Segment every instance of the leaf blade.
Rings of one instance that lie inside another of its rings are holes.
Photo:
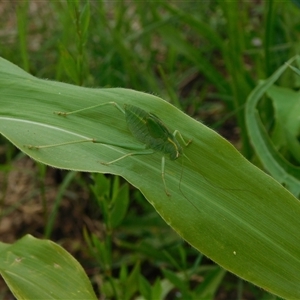
[[[139,189],[167,223],[181,236],[196,248],[228,270],[282,297],[289,298],[299,297],[300,239],[299,235],[300,225],[300,206],[298,201],[276,181],[251,164],[231,145],[216,133],[155,96],[124,89],[88,89],[61,83],[36,79],[15,68],[11,67],[9,62],[0,59],[0,132],[8,138],[23,151],[35,159],[60,168],[92,172],[111,173],[122,176]],[[180,192],[179,186],[181,167],[180,160],[166,162],[166,183],[172,198],[166,197],[161,177],[161,154],[132,156],[109,166],[102,165],[100,161],[110,161],[127,153],[128,150],[107,145],[88,143],[30,151],[24,144],[33,144],[37,145],[63,142],[72,139],[77,135],[107,141],[117,141],[121,144],[140,145],[132,136],[126,127],[126,123],[122,114],[116,114],[114,108],[105,108],[84,112],[65,118],[55,115],[52,111],[70,111],[114,100],[120,104],[133,104],[158,116],[172,130],[178,129],[186,139],[193,139],[192,144],[184,150],[191,161],[185,162]],[[6,73],[7,66],[17,74]],[[35,127],[36,123],[44,125]],[[21,120],[23,126],[19,126]]]

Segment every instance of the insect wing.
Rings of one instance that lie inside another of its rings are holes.
[[[149,134],[148,129],[146,123],[146,119],[149,114],[145,111],[137,107],[130,105],[126,105],[125,108],[125,117],[127,125],[129,130],[136,139],[140,142],[144,144],[149,148]]]
[[[155,115],[151,113],[150,113],[148,118],[147,119],[147,124],[149,132],[153,139],[155,139],[155,143],[153,140],[153,144],[152,148],[155,150],[160,151],[167,155],[169,155],[170,159],[173,160],[177,159],[182,153],[182,149],[180,145],[176,139],[170,131],[162,121]]]
[[[171,135],[170,131],[168,129],[160,119],[155,115],[151,113],[150,112],[148,116],[146,119],[146,123],[149,133],[153,138],[165,140]]]

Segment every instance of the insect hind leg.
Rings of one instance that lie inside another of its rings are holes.
[[[125,112],[123,108],[118,104],[115,102],[105,102],[107,103],[103,103],[92,106],[77,110],[69,112],[54,112],[54,114],[56,114],[60,116],[66,116],[72,114],[78,113],[87,110],[92,109],[103,106],[109,105],[113,105],[115,107],[124,114],[125,114]]]
[[[147,155],[155,153],[151,150],[147,151],[147,150],[145,151],[131,152],[124,155],[116,159],[109,162],[101,162],[101,164],[106,165],[114,164],[114,163],[119,161],[127,157],[137,155]]]
[[[63,146],[73,144],[88,142],[96,143],[98,142],[94,139],[83,139],[79,140],[76,140],[68,142],[54,144],[44,145],[22,145],[25,147],[29,149],[33,149],[36,150],[45,148],[49,148]]]

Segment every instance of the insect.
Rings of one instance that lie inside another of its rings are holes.
[[[124,109],[115,102],[108,102],[70,112],[54,112],[56,115],[65,116],[102,106],[108,105],[112,105],[125,115],[125,119],[128,128],[134,138],[145,146],[145,147],[136,149],[112,161],[100,163],[104,165],[111,165],[127,157],[135,155],[148,155],[157,152],[162,152],[161,167],[161,175],[166,195],[171,196],[166,186],[165,173],[165,156],[168,156],[172,160],[176,160],[181,156],[185,156],[183,149],[177,138],[179,138],[186,148],[192,141],[190,139],[187,143],[183,138],[180,132],[176,130],[172,133],[159,117],[152,113],[149,113],[142,109],[136,106],[127,104],[124,105]],[[88,140],[83,140],[60,144],[43,146],[29,146],[29,148],[34,148],[38,149],[43,148],[63,145],[72,143],[89,142],[108,144],[118,146],[117,143],[101,142],[94,139],[86,139]]]
[[[125,119],[129,130],[136,139],[144,145],[144,150],[130,152],[110,162],[100,162],[105,165],[110,165],[127,157],[135,155],[145,155],[160,151],[163,154],[161,162],[161,173],[162,179],[164,186],[165,192],[169,197],[170,194],[167,188],[165,178],[165,156],[169,156],[170,160],[175,160],[184,155],[182,147],[177,139],[177,135],[186,148],[192,141],[190,139],[187,143],[183,138],[180,132],[176,129],[173,134],[162,121],[159,117],[152,113],[149,113],[142,109],[136,106],[127,104],[124,105],[124,109],[114,101],[105,103],[90,107],[67,113],[63,112],[55,112],[59,115],[65,116],[101,106],[108,105],[112,105],[125,115]],[[98,142],[94,140],[93,142]]]

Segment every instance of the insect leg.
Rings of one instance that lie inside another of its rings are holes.
[[[22,145],[30,149],[36,149],[34,150],[45,148],[49,148],[54,147],[67,145],[72,144],[78,143],[91,142],[95,143],[97,142],[93,139],[83,139],[79,140],[67,142],[55,144],[47,145],[33,146],[35,145]]]
[[[178,130],[175,130],[173,134],[173,135],[175,138],[177,134],[181,140],[186,147],[193,141],[191,140],[190,140],[187,142],[184,140],[181,134]]]
[[[73,114],[87,110],[92,109],[99,107],[108,105],[112,105],[114,106],[124,114],[125,114],[125,112],[123,108],[115,102],[105,102],[107,103],[103,103],[92,106],[77,110],[69,112],[55,112],[53,113],[58,115],[65,116],[72,114]]]
[[[164,185],[165,192],[168,197],[171,196],[167,189],[165,179],[165,158],[166,157],[162,156],[161,169],[162,180]]]
[[[100,144],[104,145],[115,146],[119,148],[122,148],[130,150],[141,150],[140,152],[144,151],[143,154],[148,154],[150,153],[145,153],[145,147],[137,147],[133,148],[126,144],[121,144],[118,142],[110,142],[97,140],[93,138],[88,138],[84,139],[76,140],[73,141],[61,143],[45,145],[22,145],[25,147],[29,149],[35,150],[48,148],[62,146],[73,144],[89,142],[90,143]]]
[[[112,161],[108,162],[101,162],[101,164],[105,165],[109,165],[121,160],[127,157],[137,155],[147,155],[152,154],[155,152],[151,150],[144,150],[146,151],[132,152],[131,152],[120,157]]]

